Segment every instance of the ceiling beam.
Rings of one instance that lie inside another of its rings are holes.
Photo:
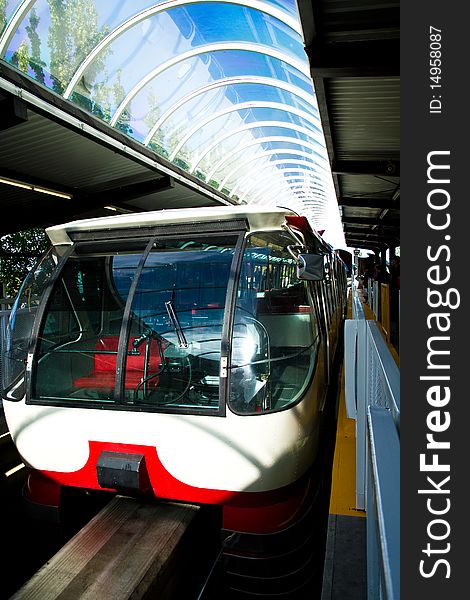
[[[384,209],[395,209],[399,210],[400,206],[399,199],[396,201],[386,198],[375,197],[371,198],[361,196],[359,197],[340,197],[337,202],[340,206],[361,208]]]
[[[351,228],[343,231],[345,235],[353,236],[363,238],[367,236],[368,238],[381,239],[398,240],[400,235],[395,235],[395,232],[391,231],[385,232],[380,232],[363,229]]]
[[[368,242],[360,239],[352,238],[346,238],[346,242],[347,246],[352,247],[360,247],[370,249],[377,251],[381,250],[381,248],[382,244],[372,243],[374,242]],[[385,245],[389,245],[390,244],[385,244]]]
[[[311,45],[318,35],[317,24],[320,18],[319,13],[319,2],[312,0],[297,0],[297,5],[298,9],[303,32],[303,36],[307,47]]]
[[[398,177],[400,173],[400,160],[333,160],[331,168],[333,173],[337,174],[350,175],[356,174],[359,175],[374,175],[393,176]]]
[[[335,141],[333,137],[333,132],[330,120],[329,110],[328,108],[329,104],[323,78],[318,78],[314,81],[315,93],[323,131],[330,165],[333,163],[335,155]],[[340,187],[338,177],[334,172],[332,176],[337,198],[341,195]]]
[[[334,160],[333,147],[334,147],[328,109],[328,101],[323,80],[319,80],[315,85],[315,93],[320,114],[320,118],[329,156],[330,163]]]
[[[92,194],[88,194],[88,199],[92,201],[96,198],[95,202],[99,202],[102,204],[111,204],[116,205],[116,203],[125,202],[145,196],[174,188],[175,185],[173,177],[166,175],[152,179],[151,180],[110,189]]]
[[[312,77],[319,78],[366,76],[400,76],[400,40],[397,38],[387,39],[363,40],[335,42],[322,42],[317,39],[306,47],[311,69]]]
[[[345,239],[347,245],[350,246],[354,244],[359,245],[370,244],[378,247],[383,246],[391,247],[395,247],[400,245],[396,239],[392,238],[385,238],[381,239],[373,238],[352,237],[346,236]]]
[[[400,231],[398,227],[391,230],[389,229],[385,232],[379,230],[381,229],[372,229],[368,226],[362,227],[352,227],[346,224],[346,228],[344,230],[345,234],[349,234],[354,233],[352,234],[369,235],[373,235],[377,237],[394,237],[394,232],[399,233]]]
[[[362,240],[364,242],[368,242],[376,244],[382,243],[389,244],[399,245],[398,238],[391,236],[385,236],[370,234],[360,234],[356,232],[345,232],[345,238],[350,239]]]
[[[14,126],[28,121],[27,106],[24,101],[17,97],[0,93],[0,131],[5,130]]]
[[[56,183],[52,181],[43,179],[10,169],[0,168],[0,179],[3,178],[7,180],[11,180],[19,185],[23,184],[26,186],[32,186],[52,190],[75,197],[77,193],[77,189],[64,186]],[[1,185],[7,185],[9,184],[3,183]],[[30,192],[25,190],[25,194]]]
[[[8,180],[70,195],[71,199],[63,199],[64,204],[58,211],[65,216],[75,214],[79,208],[81,212],[85,210],[99,208],[111,204],[116,207],[128,209],[138,212],[142,210],[122,203],[173,188],[175,184],[173,177],[166,175],[146,181],[119,187],[91,194],[72,188],[57,184],[53,181],[41,179],[9,169],[0,169],[0,177]],[[24,190],[23,194],[32,194],[35,190]]]
[[[99,209],[107,203],[100,194],[90,196],[75,188],[60,185],[53,181],[31,176],[11,169],[0,169],[0,190],[2,186],[17,190],[19,200],[22,204],[24,198],[31,201],[32,205],[27,215],[23,215],[19,221],[20,228],[26,229],[31,226],[38,227],[47,226],[52,223],[54,224],[75,217],[79,218],[80,214],[90,210]],[[17,221],[18,217],[2,218],[2,225],[11,222]],[[33,186],[33,189],[24,189],[20,187],[16,187],[15,183],[20,185]],[[13,185],[1,182],[2,178],[12,181]],[[67,195],[71,198],[58,197],[55,193]],[[43,209],[53,203],[54,208]],[[29,217],[29,226],[27,220]]]
[[[385,242],[377,240],[372,239],[368,239],[355,235],[354,236],[346,235],[345,238],[349,246],[351,241],[357,244],[361,243],[362,244],[370,244],[375,246],[379,246],[383,243],[385,243]]]
[[[400,225],[397,220],[393,221],[388,221],[383,219],[372,217],[365,217],[343,216],[341,221],[345,224],[361,224],[369,226],[390,227],[399,229]]]

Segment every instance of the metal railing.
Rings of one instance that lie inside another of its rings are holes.
[[[352,299],[352,315],[353,319],[365,319],[364,311],[362,306],[362,302],[356,294],[353,294]]]
[[[4,363],[3,365],[4,357],[4,349],[5,351],[4,343],[6,336],[7,325],[9,320],[10,310],[0,310],[0,394],[3,393],[3,379]],[[4,415],[3,408],[3,401],[0,396],[0,435],[6,435],[7,427]]]
[[[361,301],[356,297],[353,290],[353,319],[345,321],[345,388],[347,417],[356,419],[356,509],[367,510],[367,562],[368,600],[399,600],[400,488],[400,475],[399,471],[400,451],[399,433],[400,415],[399,370],[376,323],[365,320],[362,305],[359,310],[356,304]]]
[[[377,281],[369,279],[367,285],[367,302],[374,314],[377,320],[380,320],[381,316],[381,284]]]
[[[0,393],[3,389],[3,371],[4,367],[3,363],[4,353],[4,339],[5,341],[7,327],[10,314],[10,310],[0,310]]]
[[[4,297],[0,298],[0,311],[6,310],[10,310],[14,304],[15,298],[7,298]]]

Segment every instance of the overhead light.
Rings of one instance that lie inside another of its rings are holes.
[[[32,190],[32,186],[21,182],[1,177],[0,179],[0,183],[26,189]]]
[[[32,186],[32,190],[38,192],[50,195],[55,196],[66,199],[72,199],[72,195],[65,193],[36,186]]]
[[[10,178],[0,177],[0,183],[16,187],[50,195],[55,196],[66,199],[72,199],[72,195],[67,193],[61,192],[47,188],[12,179]]]
[[[132,210],[114,206],[112,205],[104,205],[103,208],[111,211],[125,214],[134,212]]]
[[[13,475],[20,470],[25,468],[25,464],[21,463],[20,464],[5,472],[4,474],[7,478]]]

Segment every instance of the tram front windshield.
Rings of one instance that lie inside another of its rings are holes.
[[[137,406],[160,409],[168,406],[172,409],[199,408],[213,411],[219,409],[219,371],[221,342],[228,283],[236,238],[216,237],[212,239],[157,240],[148,251],[148,240],[140,243],[141,247],[128,250],[129,243],[81,245],[70,256],[51,294],[41,328],[36,356],[36,371],[33,379],[32,400],[70,405],[81,405],[105,403],[122,407]]]
[[[320,334],[308,283],[297,279],[296,264],[288,249],[293,240],[287,233],[273,232],[247,236],[243,250],[237,244],[240,234],[210,234],[181,239],[161,238],[78,243],[55,276],[50,258],[41,263],[20,298],[10,337],[11,391],[3,397],[18,401],[24,396],[25,366],[28,361],[30,378],[28,402],[61,406],[146,411],[181,412],[221,415],[225,410],[225,401],[232,411],[241,415],[266,413],[285,409],[303,398],[313,377]],[[37,337],[27,351],[23,314],[30,289],[46,289],[40,310],[34,309]]]

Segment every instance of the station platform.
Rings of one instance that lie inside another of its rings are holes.
[[[332,470],[332,477],[322,591],[321,600],[363,600],[367,598],[367,556],[366,547],[367,543],[366,532],[367,516],[366,511],[356,509],[356,420],[347,418],[345,396],[344,364],[340,376],[341,380],[334,456]],[[366,320],[376,320],[385,340],[386,335],[371,309],[362,296],[361,290],[357,290],[364,312]],[[396,349],[391,343],[386,343],[398,367],[400,360]],[[347,319],[352,317],[351,300],[349,296]]]

